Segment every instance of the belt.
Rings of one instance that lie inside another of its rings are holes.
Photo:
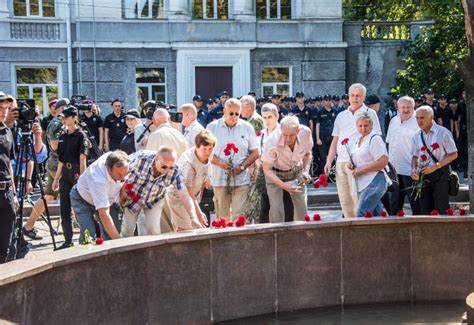
[[[65,168],[70,170],[74,168],[75,167],[79,167],[79,164],[71,163],[64,163],[63,165]]]
[[[282,173],[292,172],[294,170],[292,169],[288,170],[284,171],[286,170],[281,170],[274,167],[272,167],[272,171],[273,170],[277,172]]]
[[[3,191],[9,188],[12,184],[11,180],[7,181],[0,181],[0,191]]]

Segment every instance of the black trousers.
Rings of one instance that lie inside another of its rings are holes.
[[[411,189],[405,190],[413,185],[413,181],[411,176],[402,175],[398,174],[397,176],[399,184],[398,188],[394,192],[389,192],[391,214],[394,215],[399,211],[403,209],[405,197],[409,197],[408,198],[412,211],[412,215],[420,215],[421,213],[419,200],[415,200],[415,195],[413,194]]]
[[[424,214],[429,215],[433,210],[437,210],[440,214],[446,214],[446,211],[449,207],[449,196],[448,192],[449,176],[449,166],[446,166],[441,169],[437,170],[431,174],[425,176],[425,179],[429,181],[424,183],[420,199],[421,213]]]
[[[60,182],[60,187],[59,192],[60,198],[60,202],[61,224],[66,242],[71,244],[73,236],[72,211],[70,196],[70,192],[74,185],[76,184],[78,176],[80,175],[80,171],[79,166],[73,166],[70,170],[64,166],[62,170],[62,176]]]
[[[320,131],[320,139],[322,143],[319,147],[320,157],[320,162],[321,170],[325,166],[327,159],[327,157],[332,140],[332,136],[331,133],[321,133]]]
[[[15,212],[13,200],[13,191],[11,186],[10,186],[4,190],[0,190],[0,249],[0,265],[6,261],[9,246],[11,239],[15,217]]]
[[[283,191],[283,198],[285,214],[285,222],[292,222],[294,219],[294,211],[293,202],[290,195],[287,191]],[[261,207],[260,214],[259,223],[268,223],[269,221],[269,216],[270,204],[269,199],[267,194],[262,194],[261,203]]]

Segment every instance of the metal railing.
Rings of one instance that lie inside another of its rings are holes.
[[[364,40],[386,40],[407,41],[411,41],[411,30],[412,26],[410,22],[364,22],[361,27],[361,38]]]
[[[10,22],[10,33],[11,39],[26,40],[60,40],[60,23],[44,23],[22,22]]]

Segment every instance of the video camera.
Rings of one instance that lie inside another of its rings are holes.
[[[148,120],[153,120],[153,115],[157,108],[162,108],[167,110],[170,115],[170,118],[172,122],[177,123],[181,123],[182,121],[183,114],[180,112],[178,112],[176,106],[172,105],[167,105],[163,102],[159,101],[156,102],[151,100],[146,102],[143,106],[144,109],[146,109],[146,115],[145,115]]]
[[[83,102],[87,100],[87,96],[85,95],[72,95],[70,99],[71,105],[75,106],[78,110],[87,111],[91,111],[92,109],[93,104],[89,104],[89,103],[86,104]]]
[[[31,125],[36,121],[35,100],[33,99],[18,99],[17,102],[18,106],[18,110],[19,116],[17,121],[18,127],[24,131],[31,131]]]

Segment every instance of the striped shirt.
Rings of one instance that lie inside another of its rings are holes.
[[[163,174],[156,177],[153,176],[153,166],[155,162],[156,152],[147,150],[143,150],[135,153],[130,156],[130,163],[129,168],[130,172],[126,179],[126,184],[132,184],[133,186],[131,190],[138,196],[138,201],[134,202],[130,196],[124,205],[133,213],[138,213],[142,208],[146,208],[150,209],[164,197],[167,188],[172,185],[178,190],[181,190],[185,188],[185,184],[184,179],[177,165],[172,173]]]

